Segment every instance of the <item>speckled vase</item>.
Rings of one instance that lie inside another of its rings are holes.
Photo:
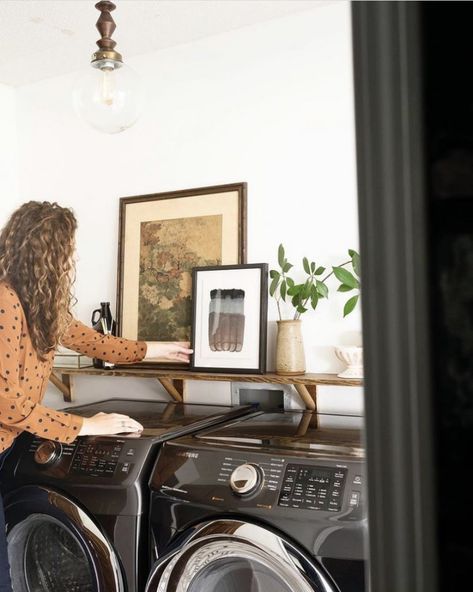
[[[297,375],[304,374],[306,369],[304,348],[300,320],[281,320],[276,322],[278,327],[276,349],[276,373],[282,375]]]

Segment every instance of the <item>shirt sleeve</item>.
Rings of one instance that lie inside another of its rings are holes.
[[[2,424],[14,427],[20,430],[26,430],[44,438],[69,443],[73,441],[79,433],[83,422],[81,417],[54,410],[35,402],[26,393],[21,386],[19,352],[18,347],[13,347],[20,342],[21,328],[20,323],[14,320],[14,306],[15,300],[11,300],[9,295],[0,294],[0,307],[2,311],[0,323],[0,420]]]
[[[110,335],[104,335],[96,331],[77,320],[73,320],[65,334],[61,340],[62,345],[68,348],[93,358],[97,358],[115,364],[128,364],[140,362],[144,359],[147,351],[147,347],[146,342],[140,341],[136,341]]]

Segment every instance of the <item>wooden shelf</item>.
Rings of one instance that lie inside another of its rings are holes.
[[[292,376],[285,376],[273,373],[257,374],[243,374],[195,372],[183,369],[166,370],[155,368],[129,368],[97,369],[92,367],[80,368],[62,368],[54,367],[49,380],[63,393],[64,401],[73,402],[73,377],[79,375],[149,378],[158,380],[167,392],[174,400],[182,402],[184,397],[186,382],[190,380],[207,381],[223,381],[293,385],[308,409],[317,410],[317,386],[322,385],[351,386],[361,386],[363,383],[362,379],[348,379],[340,378],[335,374],[317,374],[309,373]]]

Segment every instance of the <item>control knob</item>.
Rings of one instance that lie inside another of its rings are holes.
[[[62,453],[62,446],[60,442],[48,441],[43,442],[39,445],[34,454],[34,459],[38,464],[43,465],[50,465],[56,462],[60,457]]]
[[[262,485],[263,479],[263,474],[261,469],[255,465],[246,463],[237,467],[232,473],[230,477],[230,486],[233,492],[239,495],[247,495],[253,493]]]

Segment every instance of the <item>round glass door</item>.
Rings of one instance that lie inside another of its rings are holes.
[[[25,486],[9,494],[5,500],[5,513],[7,529],[8,550],[13,588],[13,592],[125,592],[125,587],[120,564],[112,545],[90,515],[70,499],[58,492],[43,486]]]
[[[240,557],[234,557],[225,559],[216,560],[198,572],[195,577],[190,579],[186,592],[200,592],[204,590],[210,592],[258,592],[294,592],[295,589],[282,579],[281,574],[276,573],[273,567],[252,559],[247,559]],[[304,581],[302,585],[309,589]],[[297,590],[303,590],[300,586]]]
[[[93,570],[77,537],[63,524],[57,520],[47,515],[32,515],[18,525],[14,527],[9,535],[9,554],[10,558],[12,583],[14,592],[93,592],[97,590]]]
[[[204,527],[196,534],[190,537],[181,549],[159,561],[153,569],[145,592],[229,592],[335,592],[336,588],[320,566],[311,561],[291,544],[270,531],[257,526],[237,521],[218,521]],[[216,534],[220,527],[223,534]]]

